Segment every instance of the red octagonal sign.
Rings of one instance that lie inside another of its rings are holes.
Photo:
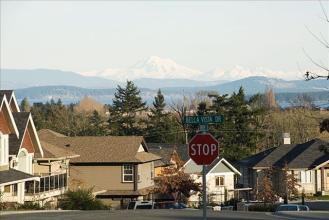
[[[219,142],[210,134],[196,134],[190,141],[188,145],[188,152],[190,157],[196,164],[201,165],[209,165],[218,157],[219,149]]]

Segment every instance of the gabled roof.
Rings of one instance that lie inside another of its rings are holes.
[[[27,132],[29,124],[31,126],[34,138],[35,138],[35,142],[37,149],[34,149],[42,155],[43,153],[38,136],[36,132],[32,118],[30,112],[12,112],[13,116],[19,133],[20,134],[19,138],[13,135],[9,135],[9,154],[12,155],[17,155],[21,146],[26,132]]]
[[[13,184],[19,182],[33,180],[39,180],[39,178],[24,172],[13,169],[8,169],[10,170],[0,171],[0,186],[2,185]]]
[[[150,152],[155,154],[161,157],[163,159],[161,159],[164,164],[169,165],[174,150],[174,148],[182,161],[186,162],[189,158],[187,151],[187,145],[185,144],[181,144],[161,143],[147,143],[148,148]]]
[[[243,166],[252,167],[254,166],[262,160],[275,149],[277,148],[273,147],[268,149],[267,149],[256,154],[250,156],[241,160],[236,163],[239,166]]]
[[[206,172],[207,174],[212,173],[213,170],[220,164],[225,164],[226,167],[233,172],[238,175],[241,175],[241,173],[230,163],[224,158],[222,157],[217,157],[213,162],[213,163],[208,166],[206,166]],[[202,165],[198,165],[191,159],[189,159],[184,165],[184,172],[189,173],[199,174],[202,173]]]
[[[72,163],[141,163],[158,160],[161,158],[149,152],[143,137],[139,136],[85,136],[69,137],[65,136],[63,137],[54,133],[49,130],[42,130],[38,132],[41,141],[54,145],[61,148],[66,148],[76,154],[80,155],[80,157],[71,160]],[[141,145],[145,152],[137,152]]]
[[[12,113],[6,97],[5,95],[1,95],[0,102],[0,110],[1,110],[7,114],[7,118],[9,118],[9,122],[10,124],[9,126],[11,130],[14,133],[12,134],[18,138],[20,134],[17,127]],[[7,110],[2,110],[4,108]]]
[[[6,96],[7,99],[10,106],[13,107],[14,107],[13,112],[20,112],[19,106],[18,104],[13,90],[0,90],[0,97],[2,97]]]
[[[170,161],[172,156],[173,150],[173,148],[167,147],[154,146],[154,143],[148,143],[148,147],[149,151],[150,152],[161,157],[161,159],[157,161],[155,161],[155,167],[167,166],[171,165],[171,161]]]
[[[43,154],[43,158],[40,153],[35,153],[34,158],[38,160],[52,160],[65,159],[78,157],[80,156],[76,154],[70,150],[66,148],[61,148],[51,144],[44,142],[41,141],[41,143],[43,150],[44,156]]]
[[[313,140],[300,144],[282,145],[276,148],[271,152],[264,158],[253,167],[255,169],[259,169],[272,167],[283,168],[286,164],[288,168],[295,169],[312,169],[328,161],[329,163],[329,155],[321,150],[321,146],[329,146],[329,143],[320,139],[313,139]]]

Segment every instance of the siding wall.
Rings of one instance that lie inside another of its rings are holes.
[[[79,166],[70,164],[70,179],[69,188],[75,188],[79,186],[89,188],[94,186],[94,191],[109,190],[133,190],[133,183],[122,183],[122,166]]]
[[[138,167],[138,172],[140,176],[140,181],[138,181],[137,185],[137,189],[140,189],[152,186],[154,185],[154,170],[153,173],[153,179],[151,176],[151,170],[153,166],[153,162],[148,162],[150,163],[139,164]]]
[[[23,140],[22,147],[23,147],[30,153],[34,153],[35,151],[32,141],[30,133],[28,129],[27,129],[23,138]]]
[[[233,198],[234,194],[231,190],[234,189],[234,173],[232,172],[224,172],[220,173],[214,173],[208,174],[206,178],[207,184],[207,195],[212,195],[208,197],[208,202],[222,203],[225,202],[225,190],[227,190],[227,200]],[[219,176],[224,176],[224,186],[216,186],[216,177]],[[190,197],[189,200],[190,203],[194,203],[199,202],[199,195],[195,194]],[[202,176],[192,175],[191,176],[195,181],[195,182],[203,184],[202,183]]]
[[[9,134],[10,132],[9,126],[8,125],[7,120],[3,111],[1,109],[0,114],[0,131],[4,134]]]

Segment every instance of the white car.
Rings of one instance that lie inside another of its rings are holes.
[[[154,202],[150,201],[133,201],[129,202],[129,203],[127,207],[127,210],[145,209],[153,209],[154,207]]]
[[[304,205],[290,204],[282,204],[284,205],[280,205],[276,210],[276,212],[295,211],[308,211],[310,210],[308,206]]]

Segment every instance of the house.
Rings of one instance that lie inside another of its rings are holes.
[[[208,203],[214,203],[221,204],[229,200],[235,196],[237,177],[241,176],[241,173],[230,163],[224,158],[218,157],[212,164],[206,167],[206,175],[207,197]],[[184,172],[190,174],[193,179],[197,182],[202,184],[202,165],[197,165],[194,161],[190,159],[184,164],[183,168]],[[200,200],[200,195],[192,195],[189,199],[189,204],[198,204]]]
[[[155,177],[157,177],[161,175],[166,167],[173,166],[175,166],[178,162],[182,163],[182,166],[189,158],[187,152],[187,145],[185,144],[179,144],[159,143],[148,143],[148,148],[150,152],[161,157],[159,158],[161,159],[154,162],[155,170]]]
[[[150,153],[143,137],[135,136],[112,136],[92,137],[88,136],[80,137],[68,137],[49,130],[40,130],[39,135],[42,143],[53,145],[62,149],[67,149],[81,156],[70,160],[70,177],[69,188],[72,189],[79,187],[88,188],[92,188],[95,195],[106,203],[110,204],[114,207],[124,206],[129,200],[137,200],[152,199],[152,191],[154,187],[154,162],[161,158],[151,153]]]
[[[284,178],[286,172],[289,174],[293,174],[297,181],[296,186],[298,193],[314,194],[316,193],[325,194],[329,194],[329,154],[322,149],[328,148],[329,143],[320,139],[315,139],[299,144],[290,144],[290,135],[286,133],[283,137],[283,144],[277,147],[271,148],[252,156],[239,161],[238,165],[243,177],[239,179],[239,183],[246,187],[252,187],[256,193],[259,188],[260,181],[265,170],[269,169],[273,169],[272,181],[275,192],[284,193],[286,189]]]
[[[0,179],[0,189],[2,196],[2,202],[24,203],[29,201],[38,202],[42,205],[46,202],[56,202],[57,197],[64,193],[67,187],[62,181],[59,186],[60,174],[62,179],[67,179],[67,169],[63,170],[59,167],[56,171],[52,168],[64,163],[68,163],[70,155],[64,154],[59,157],[57,153],[46,159],[45,149],[42,146],[38,137],[31,114],[28,112],[21,112],[18,105],[13,90],[1,90],[0,93]],[[40,174],[39,167],[46,165],[51,168],[45,173]]]

